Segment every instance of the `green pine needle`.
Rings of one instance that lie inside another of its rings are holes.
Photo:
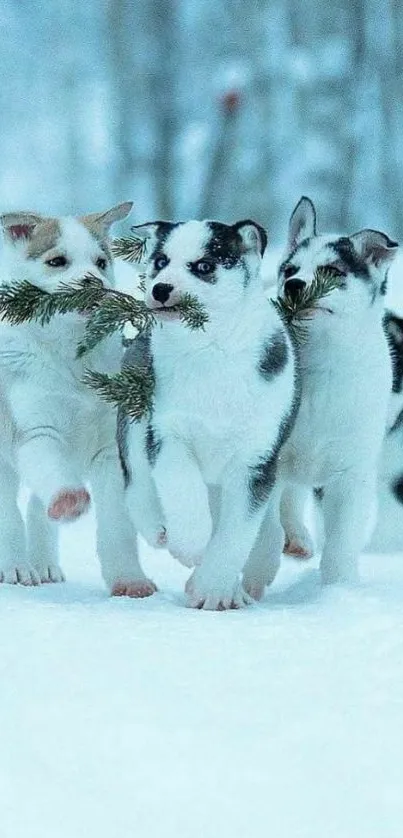
[[[308,326],[303,322],[310,319],[320,300],[328,295],[340,286],[344,278],[337,274],[330,268],[320,268],[315,271],[314,277],[312,282],[304,287],[293,299],[288,294],[271,301],[282,318],[288,326],[291,332],[299,343],[308,337]]]
[[[154,324],[154,317],[143,301],[138,300],[128,294],[116,291],[109,291],[99,303],[87,320],[84,336],[77,349],[77,356],[80,357],[88,351],[92,350],[100,341],[118,331],[122,331],[125,324],[129,322],[140,331]]]
[[[123,410],[130,419],[138,421],[152,409],[153,394],[155,381],[151,368],[146,369],[139,367],[129,366],[123,368],[122,371],[112,376],[103,373],[87,370],[84,375],[83,382],[97,391],[99,396],[104,400]]]
[[[49,292],[26,281],[13,284],[0,286],[0,312],[11,324],[16,325],[33,320],[37,320],[43,325],[47,324],[54,315],[75,312],[82,313],[92,311],[103,298],[107,290],[103,285],[102,281],[93,276],[88,275],[73,285],[62,284],[56,292]]]
[[[180,318],[191,330],[200,329],[204,329],[205,324],[208,322],[208,315],[203,305],[194,297],[188,293],[184,293],[177,304],[168,310],[178,312]]]
[[[125,324],[129,322],[140,331],[156,323],[155,318],[144,302],[126,293],[105,287],[100,279],[89,275],[71,285],[63,284],[54,292],[48,292],[26,281],[19,283],[0,287],[0,312],[11,324],[15,325],[38,319],[42,326],[48,324],[54,315],[76,312],[86,315],[85,334],[77,349],[79,357],[91,350],[102,340],[117,331],[122,331]],[[192,329],[203,328],[208,319],[207,313],[201,304],[189,294],[184,294],[173,310],[178,312],[183,322]]]
[[[115,257],[119,257],[129,262],[141,262],[145,258],[147,247],[147,240],[132,234],[129,236],[112,239],[111,248],[112,252]]]

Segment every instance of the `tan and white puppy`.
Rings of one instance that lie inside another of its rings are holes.
[[[145,576],[138,563],[135,532],[126,512],[122,472],[116,444],[116,417],[114,409],[104,403],[80,381],[85,367],[111,372],[120,368],[121,342],[118,335],[109,338],[81,360],[76,357],[77,344],[85,329],[85,317],[77,314],[57,315],[45,328],[36,322],[13,326],[4,321],[0,323],[0,560],[0,582],[35,584],[64,579],[58,563],[56,523],[75,519],[88,510],[92,495],[97,511],[97,549],[105,581],[112,594],[138,596],[152,595],[156,587]],[[82,217],[49,218],[26,212],[11,213],[1,216],[3,240],[0,256],[0,274],[2,283],[16,283],[26,280],[49,291],[55,290],[62,282],[68,284],[89,273],[99,278],[109,287],[114,283],[113,266],[107,239],[110,226],[127,216],[133,204],[124,203],[105,212]],[[17,505],[17,495],[21,485],[27,487],[32,494],[25,526]]]

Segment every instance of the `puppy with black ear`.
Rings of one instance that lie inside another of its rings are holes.
[[[154,546],[165,542],[172,554],[188,565],[197,565],[186,587],[190,606],[218,611],[250,603],[250,593],[241,586],[240,575],[257,536],[269,497],[273,494],[279,448],[290,432],[296,409],[296,367],[292,342],[273,305],[266,299],[261,274],[262,255],[266,245],[266,234],[260,226],[249,220],[230,225],[210,221],[178,223],[156,222],[133,229],[148,240],[145,270],[146,302],[159,324],[139,349],[154,369],[155,389],[153,413],[149,420],[121,427],[121,449],[129,481],[128,502],[137,528]],[[174,306],[185,292],[197,298],[205,308],[209,319],[203,330],[192,331],[182,324]],[[219,507],[209,504],[212,489],[220,498]],[[130,349],[138,363],[138,346]]]
[[[296,295],[312,281],[317,269],[324,268],[339,276],[339,287],[321,300],[305,321],[307,335],[299,347],[302,391],[300,408],[293,430],[281,453],[279,475],[284,482],[281,512],[288,553],[307,556],[313,549],[303,522],[303,510],[306,493],[320,487],[325,537],[321,563],[322,580],[326,583],[355,580],[358,556],[369,540],[376,520],[377,492],[377,467],[385,430],[392,379],[390,356],[383,324],[388,269],[397,251],[397,244],[381,232],[365,229],[350,236],[317,235],[315,205],[307,198],[302,198],[291,215],[287,248],[278,273],[278,294]],[[248,570],[248,586],[272,577],[271,534],[275,524],[273,515],[265,519],[263,543],[265,547],[252,556]]]
[[[97,511],[97,549],[106,583],[112,594],[138,596],[152,595],[156,587],[145,576],[138,563],[135,531],[126,510],[123,479],[116,441],[116,417],[114,409],[102,401],[81,382],[85,366],[108,372],[119,370],[122,352],[120,338],[117,334],[103,342],[84,358],[77,359],[77,345],[84,335],[86,319],[78,314],[57,315],[46,327],[34,322],[14,326],[2,321],[0,331],[0,582],[31,584],[60,581],[64,578],[58,562],[55,526],[59,523],[76,519],[88,509],[90,502],[87,480]],[[54,291],[61,283],[68,284],[88,274],[94,275],[108,287],[114,284],[113,264],[108,244],[108,236],[111,225],[127,216],[132,206],[128,201],[107,211],[79,217],[52,218],[23,211],[1,216],[4,239],[0,257],[0,275],[3,282],[16,283],[26,280],[48,291]],[[17,503],[19,484],[29,487],[33,495],[28,510],[26,533]]]

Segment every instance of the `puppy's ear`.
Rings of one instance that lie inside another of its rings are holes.
[[[288,235],[288,249],[290,253],[305,239],[313,237],[317,235],[316,226],[316,211],[313,202],[307,197],[303,196],[297,204],[290,217]]]
[[[132,209],[133,205],[133,202],[130,201],[124,202],[102,213],[93,213],[79,218],[79,221],[84,224],[87,228],[97,236],[102,238],[107,237],[111,225],[126,218]]]
[[[267,234],[263,227],[250,219],[240,221],[233,225],[233,228],[240,234],[244,246],[245,252],[254,251],[258,251],[262,257],[266,248],[268,239]]]
[[[377,267],[386,267],[393,261],[398,249],[398,243],[392,240],[385,234],[381,232],[369,229],[364,229],[349,237],[355,249],[362,259],[373,264]]]
[[[5,236],[7,240],[14,243],[25,240],[29,240],[32,236],[36,226],[44,220],[43,216],[28,212],[11,212],[0,216],[0,222]]]

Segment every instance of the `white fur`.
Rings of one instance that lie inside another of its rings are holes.
[[[34,583],[41,581],[61,581],[64,577],[58,565],[56,523],[47,518],[46,511],[62,490],[83,488],[89,482],[97,513],[97,547],[105,582],[112,591],[117,584],[121,593],[125,586],[150,586],[138,563],[135,533],[125,508],[122,472],[117,453],[115,411],[80,382],[85,367],[113,372],[119,368],[121,356],[120,337],[110,338],[80,360],[76,358],[77,343],[83,335],[85,319],[78,315],[56,316],[45,328],[36,322],[12,327],[4,321],[0,324],[0,410],[3,420],[0,424],[0,510],[0,581]],[[72,218],[59,219],[61,235],[55,247],[42,258],[27,259],[27,239],[13,241],[5,233],[0,262],[0,274],[4,283],[28,280],[50,291],[62,282],[68,283],[90,272],[109,285],[113,285],[113,269],[109,266],[104,272],[96,267],[96,260],[104,254],[97,240],[79,220]],[[27,486],[33,494],[28,512],[26,533],[17,505],[17,494],[20,484]],[[51,269],[45,261],[60,253],[68,254],[69,267]]]
[[[134,478],[129,490],[129,503],[136,525],[151,543],[158,544],[165,526],[169,550],[184,563],[197,566],[187,586],[190,606],[208,609],[239,607],[250,601],[238,578],[257,535],[264,512],[264,504],[251,513],[248,483],[252,467],[274,449],[282,421],[290,412],[293,400],[295,371],[292,347],[287,334],[288,361],[283,371],[268,384],[256,370],[264,341],[283,327],[278,315],[265,297],[260,271],[261,260],[252,230],[245,232],[248,250],[245,255],[252,278],[245,289],[243,270],[237,266],[231,269],[217,268],[217,283],[203,282],[189,271],[188,264],[201,257],[211,232],[204,222],[189,222],[173,230],[162,248],[171,262],[155,277],[152,272],[152,264],[148,266],[146,299],[153,305],[152,289],[156,281],[171,284],[174,300],[184,291],[196,295],[207,309],[209,320],[204,331],[192,331],[177,320],[164,321],[152,331],[151,346],[156,381],[154,410],[151,421],[156,438],[162,443],[153,468],[149,469],[145,451],[146,422],[131,425],[129,432],[129,459]],[[218,488],[221,499],[219,511],[216,502],[209,504],[213,485]]]
[[[316,487],[324,487],[322,506],[325,534],[321,563],[323,582],[347,581],[356,579],[358,555],[369,540],[376,518],[376,487],[377,467],[386,421],[391,382],[391,363],[382,321],[384,310],[384,298],[379,292],[388,264],[395,252],[394,247],[390,253],[385,251],[384,260],[379,266],[367,257],[372,280],[379,291],[373,302],[369,282],[351,275],[346,276],[347,286],[345,290],[336,290],[321,301],[321,306],[306,323],[308,335],[300,347],[302,390],[301,404],[293,430],[280,455],[279,475],[286,487],[281,510],[287,540],[311,553],[313,548],[303,524],[304,491]],[[338,236],[315,236],[308,219],[307,225],[303,224],[302,238],[289,242],[292,248],[305,238],[309,238],[308,246],[300,249],[291,261],[299,268],[293,278],[311,283],[315,268],[337,261],[330,245]],[[271,578],[275,557],[271,554],[272,532],[280,511],[272,506],[265,518],[262,540],[265,546],[251,558],[251,578],[255,574],[260,579]],[[280,272],[279,291],[283,292],[284,278]]]

